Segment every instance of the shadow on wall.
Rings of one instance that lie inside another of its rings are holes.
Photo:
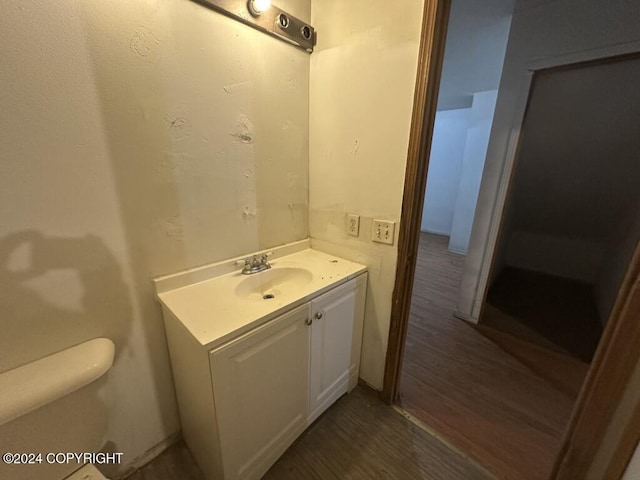
[[[132,309],[127,286],[124,282],[120,267],[102,241],[92,234],[76,238],[46,236],[32,229],[7,235],[0,239],[0,309],[3,313],[3,334],[0,338],[0,371],[8,370],[97,337],[109,337],[116,345],[115,363],[127,344],[128,333],[131,327]]]

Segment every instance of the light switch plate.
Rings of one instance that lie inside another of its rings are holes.
[[[359,234],[360,217],[356,214],[347,214],[347,233],[352,236],[358,236]]]
[[[395,222],[373,219],[372,240],[375,242],[385,243],[393,246],[394,240]]]

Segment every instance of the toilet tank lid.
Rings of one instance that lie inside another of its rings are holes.
[[[96,338],[13,369],[0,374],[0,425],[7,423],[38,408],[54,401],[94,381],[107,372],[113,363],[115,347],[112,341],[106,338]]]

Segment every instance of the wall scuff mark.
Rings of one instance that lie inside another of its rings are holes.
[[[287,186],[290,188],[294,188],[298,185],[299,175],[297,174],[292,172],[288,172],[287,175]]]
[[[177,215],[167,218],[158,220],[158,225],[166,237],[177,239],[175,240],[181,239],[184,235],[184,226],[179,215]]]
[[[131,39],[129,45],[132,52],[145,61],[156,65],[161,59],[161,49],[162,43],[158,38],[154,36],[152,32],[145,27],[140,27],[134,34]]]
[[[351,151],[352,156],[356,157],[359,149],[359,141],[357,140],[355,140],[354,144]]]
[[[189,120],[185,118],[178,117],[174,117],[168,114],[164,118],[166,123],[169,125],[169,130],[172,140],[182,140],[190,137],[191,133],[191,124]]]
[[[242,214],[243,218],[245,221],[249,221],[255,219],[257,216],[257,212],[256,208],[252,209],[248,206],[245,206],[244,210]]]
[[[236,138],[242,143],[248,144],[253,143],[253,138],[252,133],[253,129],[253,125],[250,119],[245,115],[241,115],[240,119],[237,125],[236,132],[232,133],[231,135]]]
[[[175,175],[183,172],[186,168],[185,164],[193,158],[191,155],[184,153],[166,152],[164,157],[154,166],[154,172],[158,179],[163,180],[166,182],[171,182],[175,181]]]

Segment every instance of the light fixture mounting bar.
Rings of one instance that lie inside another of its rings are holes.
[[[308,24],[273,5],[258,16],[251,15],[246,0],[191,0],[204,6],[219,12],[258,30],[285,41],[296,47],[311,53],[316,43],[316,33],[314,28]]]

